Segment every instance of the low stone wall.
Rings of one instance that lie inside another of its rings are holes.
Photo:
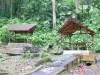
[[[42,69],[41,70],[38,70],[34,72],[27,75],[31,75],[34,74],[34,75],[57,75],[60,74],[62,71],[64,71],[64,70],[69,70],[71,66],[73,66],[78,63],[78,59],[80,58],[78,56],[73,56],[65,60],[60,66],[57,66],[57,67],[53,67],[52,66],[48,68],[45,68],[45,69],[49,69],[53,71],[47,72]],[[73,63],[74,62],[74,63]],[[53,69],[53,70],[52,69]]]
[[[3,51],[3,49],[0,50],[1,53],[16,54],[21,54],[27,52],[28,52],[29,49],[31,53],[36,53],[40,52],[40,49],[37,47],[36,47],[29,43],[8,43],[8,45],[6,45],[6,46]]]

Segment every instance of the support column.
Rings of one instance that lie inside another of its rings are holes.
[[[94,51],[94,35],[92,33],[92,47]]]
[[[10,39],[10,36],[9,39],[9,44],[11,42],[12,36],[12,34]],[[11,35],[11,33],[12,32],[8,31],[10,33]]]
[[[62,33],[60,38],[61,42],[61,48],[62,46]]]
[[[71,35],[69,35],[69,43],[71,50],[72,48],[71,39]]]
[[[86,31],[86,41],[87,51],[88,49],[88,31]]]
[[[14,39],[15,37],[14,41],[15,43],[17,38],[16,37],[16,32],[14,32]]]

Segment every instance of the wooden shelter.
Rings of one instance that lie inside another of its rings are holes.
[[[16,36],[16,34],[32,34],[34,32],[36,25],[34,24],[9,24],[8,27],[8,31],[13,32],[14,32],[15,38]],[[25,39],[26,38],[18,38],[20,39],[16,38],[18,39],[14,38],[16,39],[12,40],[10,38],[10,42],[26,42],[30,41],[29,38]]]
[[[87,49],[88,51],[88,44],[90,44],[91,43],[93,47],[94,37],[95,32],[87,27],[82,25],[82,24],[79,23],[74,20],[76,19],[71,19],[73,18],[70,19],[67,21],[65,23],[59,30],[58,32],[61,34],[61,38],[60,38],[62,41],[62,35],[64,35],[70,38],[69,39],[70,42],[65,42],[69,44],[70,44],[71,49],[73,49],[73,45],[81,45],[81,42],[72,43],[71,40],[72,35],[85,34],[86,36],[86,41],[83,41],[86,43]],[[88,38],[88,35],[91,35],[92,39],[93,40],[89,40]],[[73,33],[77,31],[79,31],[79,33],[75,34],[76,33]]]

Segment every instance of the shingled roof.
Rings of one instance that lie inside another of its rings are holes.
[[[66,35],[70,35],[75,32],[79,29],[83,29],[87,31],[87,32],[92,34],[93,36],[95,33],[95,32],[87,27],[82,25],[78,23],[73,19],[68,19],[70,20],[66,21],[64,25],[60,28],[58,32],[61,34]]]

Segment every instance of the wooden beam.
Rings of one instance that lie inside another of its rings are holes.
[[[84,34],[88,34],[86,33],[80,33],[78,34],[71,34],[73,35],[77,35]],[[92,33],[87,33],[90,34]]]

